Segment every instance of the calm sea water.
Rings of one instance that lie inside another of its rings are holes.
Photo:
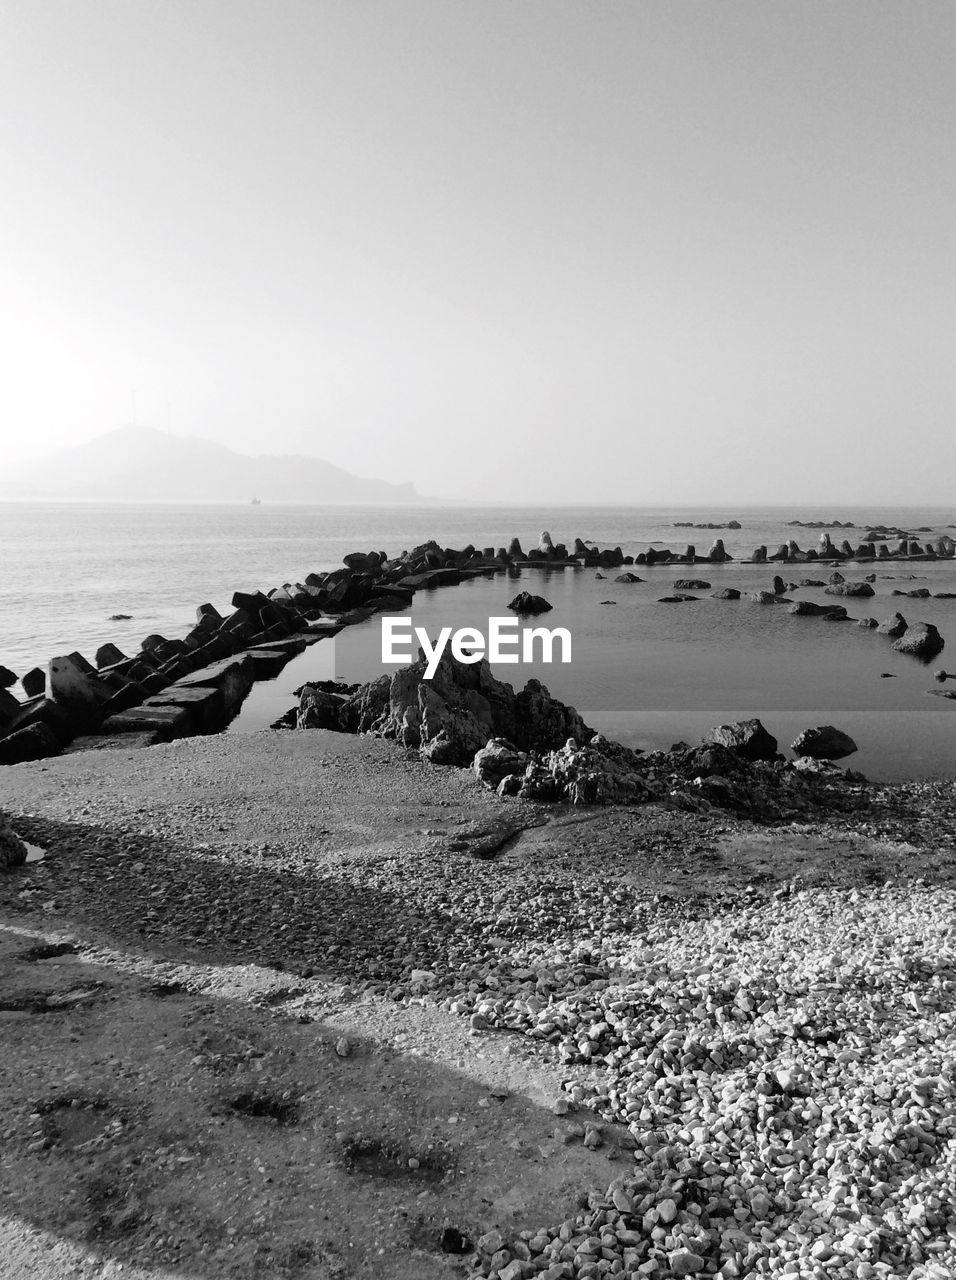
[[[794,536],[802,548],[816,544],[818,533],[789,527],[787,520],[837,519],[946,531],[956,513],[937,509],[805,509],[365,508],[0,504],[0,663],[20,673],[58,653],[79,650],[90,656],[106,639],[131,652],[150,631],[179,636],[193,623],[195,606],[207,600],[225,609],[234,589],[269,588],[339,564],[346,552],[375,548],[395,554],[431,537],[449,546],[506,544],[516,534],[528,548],[546,528],[556,541],[591,540],[635,553],[654,543],[682,550],[689,541],[703,554],[717,535],[737,558]],[[931,696],[933,669],[956,662],[946,649],[929,668],[893,651],[887,639],[848,625],[790,616],[784,607],[702,599],[682,606],[656,603],[684,575],[748,591],[769,585],[775,569],[734,564],[689,568],[637,568],[645,583],[627,586],[595,578],[593,570],[523,570],[520,581],[502,575],[416,596],[412,613],[416,626],[486,626],[520,587],[538,591],[555,605],[547,624],[568,626],[573,636],[573,661],[567,666],[501,667],[496,674],[514,684],[534,674],[602,731],[638,746],[653,747],[696,738],[713,723],[757,714],[784,745],[810,724],[834,723],[848,731],[862,748],[851,763],[876,778],[956,775],[956,702]],[[366,679],[380,673],[380,621],[374,619],[315,646],[288,666],[277,680],[257,685],[230,732],[262,728],[292,704],[292,690],[308,678]],[[956,600],[896,600],[892,588],[956,591],[956,561],[877,566],[876,598],[845,601],[852,616],[886,617],[898,607],[909,620],[933,620],[956,648]],[[723,521],[740,519],[741,531],[675,529],[677,520]],[[794,597],[834,602],[818,590],[804,589]],[[827,576],[801,565],[783,577]],[[133,615],[129,621],[110,621],[116,612]],[[862,577],[870,568],[859,567],[846,576]]]

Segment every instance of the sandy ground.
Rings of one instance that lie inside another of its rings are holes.
[[[486,979],[502,952],[526,937],[578,948],[626,924],[636,907],[691,922],[749,894],[770,895],[789,885],[864,885],[901,877],[956,884],[956,855],[913,834],[906,818],[763,829],[726,817],[650,808],[571,812],[501,799],[481,789],[468,772],[430,767],[391,744],[316,731],[188,740],[143,751],[74,754],[3,770],[0,797],[22,835],[47,851],[44,859],[0,879],[0,1138],[0,1276],[7,1280],[76,1276],[187,1277],[438,1277],[469,1272],[465,1243],[494,1228],[507,1233],[566,1218],[633,1159],[624,1127],[598,1125],[593,1149],[581,1142],[595,1116],[568,1106],[562,1084],[590,1069],[563,1065],[548,1044],[483,1028],[455,1011],[455,993]]]

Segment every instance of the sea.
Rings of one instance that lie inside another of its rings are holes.
[[[857,529],[830,528],[834,541],[859,542],[867,524],[931,529],[922,542],[952,532],[956,512],[937,508],[690,508],[435,506],[381,508],[258,504],[216,505],[0,503],[0,664],[20,674],[58,654],[79,651],[92,660],[98,646],[109,640],[130,654],[150,632],[173,637],[186,633],[204,601],[227,610],[234,590],[268,589],[341,564],[345,553],[375,549],[395,555],[431,538],[446,546],[506,546],[515,535],[528,550],[546,529],[556,543],[581,538],[603,547],[620,545],[626,555],[664,546],[683,552],[689,542],[703,555],[718,536],[735,561],[721,565],[634,567],[642,583],[616,583],[617,570],[523,568],[518,576],[499,574],[416,595],[410,616],[433,637],[442,626],[487,628],[489,617],[507,615],[507,603],[519,589],[543,595],[554,607],[542,622],[571,631],[571,662],[499,667],[494,674],[514,684],[536,677],[603,734],[648,750],[696,740],[712,725],[757,715],[785,750],[803,728],[831,723],[852,735],[860,749],[845,762],[876,780],[956,777],[956,701],[933,695],[956,682],[938,683],[933,673],[956,663],[956,600],[894,598],[892,591],[956,592],[956,561],[859,564],[842,569],[849,580],[877,574],[873,598],[836,600],[817,588],[799,588],[791,598],[845,604],[852,618],[886,618],[898,609],[910,621],[933,621],[952,646],[927,665],[894,651],[888,638],[853,625],[790,615],[785,606],[754,604],[746,593],[768,588],[776,571],[787,581],[828,577],[831,568],[807,564],[779,567],[740,563],[761,543],[772,549],[792,536],[803,549],[817,545],[820,531],[791,526],[790,521],[853,521]],[[227,733],[260,732],[295,703],[294,690],[309,679],[368,680],[387,669],[381,661],[381,620],[377,617],[310,647],[274,680],[257,684]],[[708,581],[692,603],[659,603],[686,576]],[[678,528],[683,522],[724,524],[739,520],[740,530]],[[717,600],[709,594],[729,585],[744,592],[740,602]]]

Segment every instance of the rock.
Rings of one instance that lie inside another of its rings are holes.
[[[520,541],[517,537],[513,537],[508,548],[508,557],[513,558],[524,559],[525,557],[521,547]]]
[[[879,623],[875,618],[869,617],[865,617],[858,620],[857,625],[863,629],[878,629]]]
[[[640,754],[625,746],[608,741],[600,735],[593,735],[587,746],[570,737],[564,746],[543,756],[539,762],[532,761],[528,764],[516,793],[523,798],[551,801],[563,800],[575,805],[608,804],[646,801],[655,794],[655,789],[639,772]]]
[[[316,728],[337,730],[342,728],[341,718],[346,699],[340,694],[333,693],[318,685],[305,685],[300,692],[300,701],[295,725],[299,729],[312,729]]]
[[[687,593],[681,593],[658,598],[658,603],[678,603],[694,601],[699,598],[695,596]]]
[[[764,727],[758,718],[717,726],[704,735],[703,743],[723,747],[749,761],[774,760],[777,754],[777,741]]]
[[[755,548],[752,558],[753,562],[758,563],[766,562],[768,558],[768,553],[766,545],[761,545]]]
[[[811,757],[815,759],[832,760],[838,759],[853,753],[858,749],[856,743],[847,734],[832,726],[827,725],[804,730],[791,745],[791,749],[799,756]]]
[[[781,576],[780,575],[776,575],[773,580],[771,588],[774,595],[781,595],[785,594],[786,586]]]
[[[349,1039],[345,1036],[341,1036],[336,1041],[334,1046],[336,1055],[341,1058],[348,1058],[352,1052],[352,1045]]]
[[[555,549],[549,531],[544,531],[541,536],[538,549],[543,555],[547,555],[553,553]]]
[[[542,597],[530,593],[526,591],[522,591],[509,603],[507,607],[520,615],[536,615],[553,610],[553,606]]]
[[[928,661],[937,655],[943,648],[945,642],[934,624],[918,622],[909,626],[904,635],[893,641],[893,648],[899,652],[909,654]]]
[[[705,1258],[701,1255],[686,1247],[682,1247],[668,1254],[668,1264],[673,1275],[679,1277],[697,1275],[705,1266]]]
[[[737,589],[733,588],[724,588],[720,590],[712,593],[713,598],[724,600],[739,600],[741,596],[741,592]]]
[[[699,579],[678,579],[673,583],[675,591],[686,591],[709,590],[712,583]]]
[[[515,774],[523,774],[528,762],[527,754],[519,751],[513,744],[502,738],[490,739],[475,755],[473,762],[473,769],[478,780],[495,791],[505,777]]]
[[[718,538],[714,540],[707,554],[707,559],[714,563],[723,563],[733,558],[725,550],[723,539]],[[737,523],[732,523],[727,526],[729,528],[738,528],[740,527]]]
[[[617,583],[624,583],[628,584],[639,583],[644,580],[632,572],[625,572],[615,577],[613,581]]]
[[[846,609],[841,606],[836,606],[821,604],[805,600],[792,603],[787,613],[797,616],[818,616],[829,617],[834,616],[834,620],[842,620],[846,618]]]
[[[831,585],[837,585],[845,582],[844,576],[839,571],[835,571],[828,577],[828,583]]]
[[[829,585],[824,590],[828,594],[846,597],[872,597],[875,593],[874,589],[870,583],[863,581],[859,582],[845,582]]]
[[[10,688],[17,683],[18,677],[14,672],[0,664],[0,689],[6,689]]]
[[[6,814],[0,809],[0,872],[7,871],[24,864],[27,856],[27,851],[26,847],[16,834]]]
[[[762,590],[750,594],[750,600],[756,603],[763,604],[773,604],[777,603],[779,598],[771,592]]]
[[[903,616],[898,611],[890,618],[885,620],[876,627],[879,634],[886,635],[892,638],[899,638],[906,632],[908,624]]]

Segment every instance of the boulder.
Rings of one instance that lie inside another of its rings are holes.
[[[553,606],[542,597],[530,593],[526,591],[522,591],[509,603],[507,607],[520,615],[536,615],[553,610]]]
[[[904,634],[893,642],[893,648],[899,652],[911,655],[927,661],[936,656],[943,648],[945,643],[934,623],[918,622],[909,626]]]
[[[755,548],[752,559],[756,563],[762,563],[767,561],[768,557],[767,547],[764,544]]]
[[[510,742],[503,738],[490,739],[474,756],[473,769],[478,780],[495,791],[506,776],[523,774],[528,763],[528,754],[520,751]]]
[[[0,872],[7,871],[24,864],[27,856],[27,851],[26,847],[16,834],[6,814],[0,809]]]
[[[629,584],[639,583],[644,580],[632,572],[625,572],[615,577],[613,582]],[[595,575],[599,577],[604,575]]]
[[[797,616],[828,616],[832,614],[839,614],[842,618],[846,618],[846,609],[841,606],[836,606],[820,604],[805,600],[801,600],[792,604],[788,610],[790,614]]]
[[[780,575],[776,575],[773,579],[771,587],[773,594],[778,595],[784,595],[786,590],[786,585]]]
[[[804,730],[791,745],[791,749],[799,756],[823,760],[835,760],[854,753],[858,749],[855,742],[845,733],[833,726],[826,725]]]
[[[555,548],[550,535],[549,531],[543,531],[539,543],[538,549],[542,555],[549,555],[554,552]]]
[[[861,582],[846,582],[829,585],[824,589],[827,594],[845,597],[862,598],[875,596],[875,590],[869,582]]]
[[[756,603],[763,604],[773,604],[778,602],[778,597],[771,592],[762,590],[750,594],[750,600]]]
[[[710,582],[700,579],[678,579],[673,583],[675,591],[686,591],[709,590],[711,586]]]
[[[687,593],[682,593],[665,596],[658,599],[658,603],[680,603],[693,601],[699,599],[695,595]]]
[[[746,720],[718,726],[709,731],[702,740],[705,745],[716,745],[727,749],[747,760],[754,761],[776,759],[778,742],[764,727],[758,718]]]
[[[0,689],[8,689],[17,683],[18,677],[13,671],[0,664]]]
[[[338,730],[342,729],[341,716],[346,699],[342,693],[334,693],[319,685],[306,685],[300,691],[300,700],[296,718],[296,729],[316,728]]]
[[[725,550],[723,539],[714,539],[706,558],[713,563],[723,563],[733,558]],[[739,524],[731,523],[727,528],[740,528]]]
[[[857,625],[863,629],[878,629],[879,623],[875,618],[869,617],[865,617],[858,620]]]
[[[845,577],[839,571],[835,571],[828,577],[828,583],[832,585],[841,584],[845,582]]]
[[[903,636],[907,629],[907,621],[899,612],[895,612],[891,618],[885,620],[877,625],[878,633],[895,639]]]
[[[712,593],[713,598],[724,600],[739,600],[741,596],[741,592],[737,589],[728,587]]]

